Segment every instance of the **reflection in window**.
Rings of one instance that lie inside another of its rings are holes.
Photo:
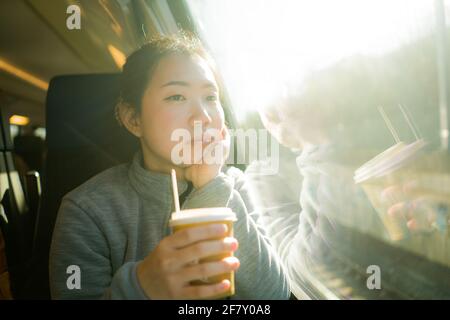
[[[343,298],[423,298],[450,297],[450,244],[448,226],[450,200],[450,172],[448,150],[441,151],[439,99],[442,88],[438,71],[437,43],[449,42],[447,29],[441,39],[436,37],[436,16],[432,1],[359,1],[355,0],[335,1],[214,1],[197,0],[188,2],[203,37],[217,60],[234,109],[242,125],[248,127],[264,126],[282,144],[279,173],[272,175],[264,174],[264,162],[249,163],[247,171],[261,214],[259,220],[286,267],[293,286],[293,292],[299,297],[312,286],[322,288],[320,297],[330,297],[330,293]],[[367,283],[369,267],[374,265],[381,269],[381,289],[370,289]],[[446,3],[444,15],[449,16],[449,7]]]

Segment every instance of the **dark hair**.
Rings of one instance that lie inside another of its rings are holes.
[[[118,109],[124,106],[134,108],[138,114],[141,110],[142,97],[156,67],[161,59],[170,54],[175,53],[185,54],[189,56],[193,56],[197,55],[206,60],[209,65],[215,74],[215,67],[212,60],[207,52],[202,45],[198,38],[190,34],[182,32],[173,35],[165,36],[160,35],[153,38],[131,54],[128,57],[123,67],[120,86],[121,86],[119,100],[116,106],[116,117],[121,125]]]

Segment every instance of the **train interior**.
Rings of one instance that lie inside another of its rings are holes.
[[[130,134],[118,126],[113,111],[118,97],[119,75],[127,56],[153,36],[185,30],[199,37],[216,61],[223,85],[222,102],[230,129],[270,132],[269,145],[276,144],[277,159],[275,172],[266,154],[231,163],[245,172],[253,183],[258,207],[270,217],[273,208],[281,216],[268,222],[274,245],[290,275],[292,299],[450,299],[450,163],[449,150],[450,94],[450,1],[369,1],[364,5],[359,1],[303,1],[111,0],[2,0],[0,4],[0,102],[1,124],[0,299],[50,299],[48,272],[49,247],[58,208],[65,194],[101,171],[127,161],[139,146]],[[308,208],[308,187],[315,190],[311,199],[318,196],[319,212],[326,212],[308,237],[288,246],[282,237],[293,231]],[[310,142],[332,137],[340,151],[325,155],[331,164],[305,157],[312,148],[298,137]],[[324,174],[320,185],[309,185],[310,166],[333,174]],[[395,215],[404,202],[413,207],[414,223]],[[233,147],[236,152],[252,153],[254,147],[236,139]],[[381,287],[370,277],[381,270]],[[401,187],[403,199],[393,190]],[[414,190],[406,196],[406,186]]]

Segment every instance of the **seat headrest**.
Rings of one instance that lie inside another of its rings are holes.
[[[51,80],[47,97],[47,144],[49,152],[54,151],[65,151],[89,148],[95,148],[103,156],[110,157],[112,162],[122,162],[128,160],[129,152],[135,151],[138,144],[137,139],[130,134],[125,128],[119,126],[115,118],[114,111],[119,92],[120,74],[90,74],[88,75],[80,75],[58,76]]]

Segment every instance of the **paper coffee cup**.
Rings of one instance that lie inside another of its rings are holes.
[[[230,208],[222,207],[216,208],[203,208],[184,210],[172,213],[171,219],[169,224],[174,233],[184,229],[210,224],[226,224],[228,228],[227,234],[224,237],[233,237],[233,224],[237,219],[235,213]],[[191,282],[192,285],[208,285],[218,283],[224,280],[229,280],[231,284],[229,290],[216,296],[210,297],[210,299],[218,299],[234,295],[235,291],[234,276],[234,271],[207,278],[194,281]],[[204,263],[222,260],[227,257],[233,256],[233,252],[232,251],[208,257],[198,260],[200,261],[193,263]],[[208,240],[222,239],[223,236],[214,238]]]
[[[405,175],[412,162],[420,156],[427,143],[422,140],[418,140],[410,144],[399,143],[372,159],[355,171],[354,179],[356,183],[361,185],[373,206],[379,215],[391,240],[397,241],[407,237],[409,233],[405,220],[397,215],[390,214],[389,209],[396,203],[408,201],[401,192],[397,193],[392,193],[386,192],[394,186],[401,187],[408,180],[404,179],[409,175]]]

